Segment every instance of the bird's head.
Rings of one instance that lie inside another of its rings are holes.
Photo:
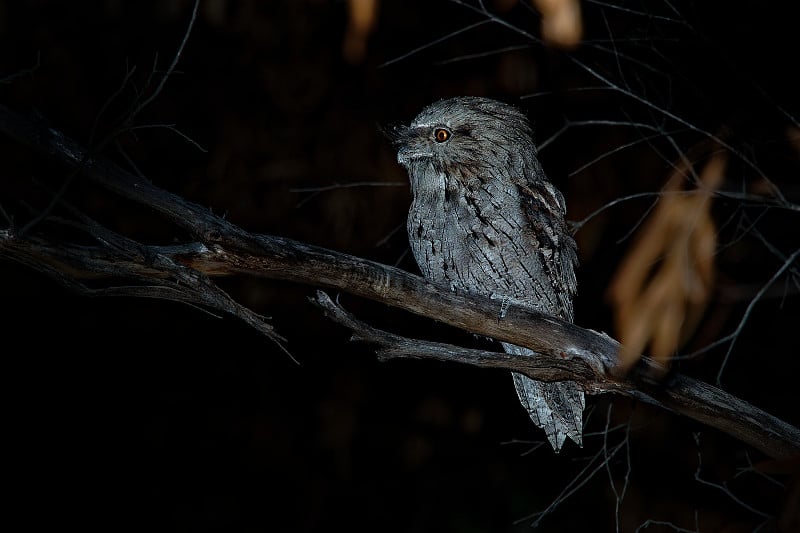
[[[535,154],[529,122],[523,113],[515,107],[496,100],[479,97],[456,97],[435,102],[421,111],[409,126],[401,125],[388,128],[386,132],[397,150],[398,162],[411,171],[419,164],[430,164],[439,170],[445,171],[453,166],[474,168],[486,164],[506,163],[509,157],[518,157],[522,154]]]

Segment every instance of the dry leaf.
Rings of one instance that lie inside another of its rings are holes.
[[[791,126],[787,128],[787,136],[791,145],[797,150],[798,154],[800,154],[800,127],[793,127]]]
[[[367,42],[369,36],[376,26],[377,20],[379,3],[378,0],[348,0],[348,24],[345,33],[342,50],[344,58],[349,62],[355,64],[361,62],[366,54]]]
[[[614,308],[616,333],[622,343],[618,367],[623,372],[627,372],[637,361],[649,345],[651,357],[667,368],[673,354],[695,329],[708,303],[714,276],[714,252],[716,248],[716,229],[710,213],[711,197],[723,181],[727,158],[727,153],[719,152],[711,157],[700,175],[699,188],[683,192],[682,185],[686,172],[686,165],[678,166],[668,182],[652,214],[638,232],[635,242],[621,263],[610,285],[608,295]]]
[[[542,14],[542,36],[545,42],[552,45],[565,48],[571,48],[576,46],[580,43],[583,31],[580,4],[577,0],[533,0],[534,7]]]

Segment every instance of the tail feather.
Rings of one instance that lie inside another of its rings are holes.
[[[516,390],[521,403],[528,413],[534,424],[544,430],[550,443],[556,452],[560,450],[567,436],[582,447],[582,414],[585,407],[585,399],[584,394],[576,383],[571,381],[553,382],[540,382],[518,373],[512,373]],[[508,353],[534,354],[529,350],[504,343],[504,347]]]

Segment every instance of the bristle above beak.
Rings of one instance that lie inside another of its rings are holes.
[[[379,126],[380,131],[385,135],[396,148],[404,144],[408,137],[409,128],[405,125],[400,123],[392,123],[394,124],[383,125]]]

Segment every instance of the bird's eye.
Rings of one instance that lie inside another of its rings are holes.
[[[438,128],[434,130],[434,138],[437,143],[441,143],[446,142],[450,138],[451,134],[447,129],[443,128]]]

